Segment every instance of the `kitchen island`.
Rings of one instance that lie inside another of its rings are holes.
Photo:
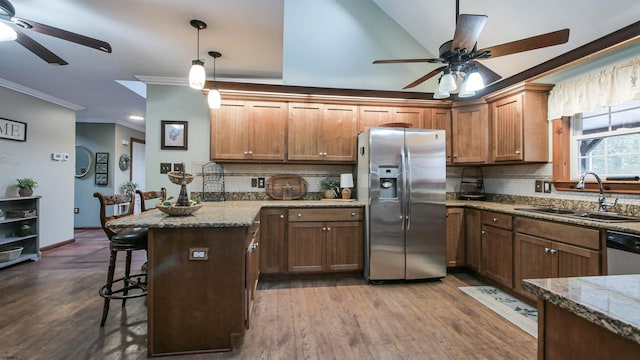
[[[640,355],[640,275],[618,275],[614,276],[601,276],[523,280],[523,289],[534,293],[538,298],[538,359],[638,359]]]
[[[107,225],[114,228],[144,227],[149,229],[148,252],[148,291],[147,300],[148,326],[147,343],[149,356],[188,354],[232,350],[232,337],[242,335],[249,326],[252,303],[259,273],[259,249],[260,209],[267,207],[309,208],[316,207],[346,207],[363,206],[356,201],[243,201],[209,202],[192,215],[175,217],[169,216],[156,209],[111,221]]]

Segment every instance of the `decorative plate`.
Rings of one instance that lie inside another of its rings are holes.
[[[130,161],[130,159],[129,155],[125,154],[124,154],[120,156],[119,161],[119,168],[124,171],[129,169]]]

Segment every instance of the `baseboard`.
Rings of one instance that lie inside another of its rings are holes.
[[[99,227],[75,227],[74,230],[100,230],[103,228]]]
[[[50,245],[40,248],[40,251],[46,251],[60,247],[66,245],[73,243],[77,240],[73,239],[71,239]]]

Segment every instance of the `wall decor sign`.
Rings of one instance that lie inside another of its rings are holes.
[[[163,120],[161,123],[161,149],[166,150],[187,150],[188,146],[187,142],[188,138],[188,125],[187,121],[175,121]]]
[[[95,175],[95,185],[108,185],[108,165],[109,153],[100,152],[96,152]]]
[[[26,142],[27,124],[23,122],[0,118],[0,138],[10,140]]]

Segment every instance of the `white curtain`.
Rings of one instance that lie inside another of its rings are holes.
[[[640,57],[626,63],[615,65],[597,72],[586,74],[580,77],[556,84],[550,93],[548,104],[548,119],[553,120],[565,116],[572,116],[577,113],[587,112],[610,106],[615,106],[634,99],[640,99]]]

